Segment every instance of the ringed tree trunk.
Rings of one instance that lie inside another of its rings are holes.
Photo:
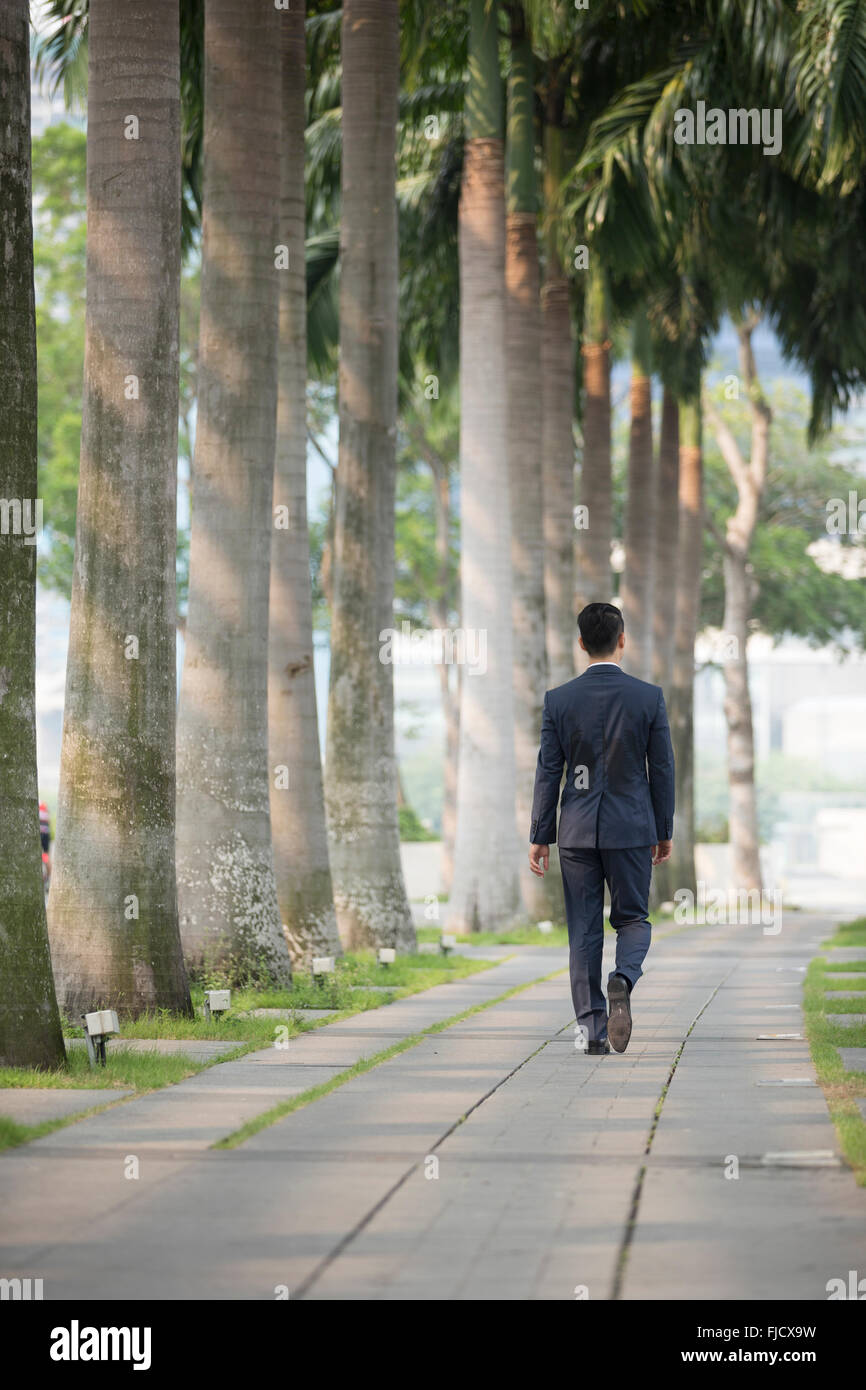
[[[177,0],[154,0],[129,10],[106,0],[90,0],[87,162],[87,297],[81,453],[54,874],[50,897],[49,924],[59,1003],[69,1016],[108,1006],[130,1017],[161,1007],[192,1012],[178,929],[175,870],[176,512],[179,357],[180,190],[179,18]]]
[[[542,487],[546,632],[549,683],[553,688],[574,677],[574,433],[574,360],[569,285],[557,250],[554,217],[556,195],[563,175],[563,130],[552,119],[544,125],[544,196],[549,223],[545,277],[541,295],[542,317],[542,430]]]
[[[664,688],[670,684],[673,663],[678,565],[679,519],[679,406],[675,393],[665,386],[663,394],[656,486],[656,505],[653,667],[653,681]]]
[[[443,661],[438,666],[445,735],[443,783],[441,880],[444,893],[449,894],[452,886],[456,827],[457,770],[459,750],[459,687],[460,667],[456,668],[453,682],[449,663]],[[437,597],[434,607],[434,623],[441,630],[448,629],[452,609],[456,604],[456,596],[452,594],[451,555],[451,497],[449,471],[443,459],[432,449],[425,452],[432,471],[436,533],[437,579]]]
[[[0,829],[4,851],[0,860],[0,1065],[56,1068],[66,1061],[53,980],[46,923],[39,834],[35,708],[35,621],[36,547],[23,528],[25,512],[31,532],[36,518],[37,470],[37,383],[31,193],[29,5],[26,0],[9,0],[0,9],[0,161],[3,195],[0,205],[0,237],[5,253],[0,285],[0,490],[4,505],[19,504],[21,523],[11,523],[4,512],[0,543]]]
[[[680,399],[679,500],[679,556],[672,683],[668,705],[676,767],[676,806],[670,880],[674,888],[696,892],[695,857],[693,697],[694,691],[694,651],[700,616],[703,511],[702,446],[702,417],[699,387],[696,396]]]
[[[584,392],[583,432],[584,446],[580,483],[580,504],[587,512],[587,524],[575,532],[576,580],[575,616],[590,602],[608,602],[611,596],[612,488],[611,459],[610,343],[607,304],[606,278],[594,249],[591,253],[586,297],[584,341],[582,345]],[[578,631],[574,630],[574,658],[576,669],[584,670],[589,661],[577,644]]]
[[[485,658],[462,673],[459,742],[457,835],[453,886],[448,913],[448,925],[462,931],[498,929],[514,920],[519,910],[518,845],[515,812],[514,714],[512,687],[511,527],[506,421],[504,159],[502,133],[502,86],[498,63],[497,5],[471,0],[467,133],[459,216],[461,312],[460,334],[461,580],[461,621],[468,636],[486,642]]]
[[[399,70],[398,0],[344,0],[342,15],[342,102],[343,120],[340,306],[339,443],[333,558],[333,597],[325,791],[335,903],[340,934],[346,948],[389,946],[407,952],[415,949],[415,933],[402,874],[398,823],[392,665],[380,659],[381,645],[394,621],[398,259],[395,160]]]
[[[301,0],[280,15],[282,64],[281,189],[279,240],[288,250],[288,265],[279,272],[279,348],[277,424],[271,552],[268,712],[271,780],[270,805],[278,899],[293,965],[309,970],[313,957],[342,953],[334,907],[326,827],[313,658],[312,603],[306,481],[306,297],[304,171],[305,3]]]
[[[725,683],[725,713],[728,729],[729,833],[734,883],[738,890],[749,891],[762,888],[756,791],[752,708],[748,680],[747,647],[751,608],[749,556],[767,476],[771,411],[758,380],[752,348],[752,334],[759,320],[754,313],[738,322],[740,376],[746,388],[752,422],[750,459],[744,459],[735,438],[714,405],[707,408],[717,443],[736,487],[738,500],[734,514],[728,518],[723,556],[725,590],[723,671]]]
[[[666,701],[671,698],[672,690],[678,568],[679,520],[679,406],[675,393],[664,386],[656,480],[657,491],[653,665],[653,682],[664,688]],[[655,903],[671,901],[674,888],[671,860],[653,869],[652,886]]]
[[[631,412],[625,528],[625,570],[623,582],[623,614],[626,638],[626,664],[632,675],[651,681],[653,672],[653,623],[656,496],[652,420],[651,375],[651,351],[649,325],[645,312],[639,310],[634,323],[630,402]]]
[[[514,32],[508,91],[507,136],[507,199],[505,272],[506,294],[506,362],[509,483],[512,511],[511,569],[512,575],[514,735],[516,774],[516,816],[520,849],[518,866],[523,906],[532,921],[563,914],[562,889],[553,865],[543,881],[530,873],[527,860],[533,791],[547,674],[545,638],[544,558],[541,490],[535,465],[542,428],[541,334],[533,108],[533,57],[522,11],[517,11],[523,32]]]
[[[178,734],[178,885],[182,936],[189,961],[221,970],[234,980],[258,979],[287,984],[292,972],[277,899],[269,811],[267,686],[268,607],[277,388],[278,296],[275,261],[280,170],[280,14],[263,4],[240,11],[234,0],[208,0],[205,15],[205,113],[199,402],[194,461],[189,603]]]

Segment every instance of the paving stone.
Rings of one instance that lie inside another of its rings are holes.
[[[855,1071],[866,1072],[866,1047],[840,1047],[838,1050],[846,1071]]]
[[[829,1021],[836,1025],[843,1027],[850,1027],[863,1026],[866,1022],[866,1014],[838,1013],[831,1013],[827,1016]]]
[[[37,1125],[46,1121],[63,1118],[100,1105],[105,1105],[134,1093],[130,1089],[110,1088],[21,1088],[0,1088],[0,1114],[24,1125]]]

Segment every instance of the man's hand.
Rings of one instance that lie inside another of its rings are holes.
[[[543,878],[546,871],[549,865],[549,845],[532,844],[529,853],[529,857],[530,869],[534,874]]]
[[[655,866],[670,860],[672,852],[672,840],[659,841],[653,848],[652,863]]]

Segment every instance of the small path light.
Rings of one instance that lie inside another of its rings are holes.
[[[230,990],[211,990],[205,992],[204,1007],[204,1013],[207,1021],[214,1019],[219,1020],[222,1014],[228,1011],[230,1007]]]
[[[395,963],[396,959],[396,950],[393,948],[385,948],[383,947],[378,949],[378,962],[381,967],[387,967]]]
[[[440,948],[443,955],[448,955],[456,946],[456,935],[451,933],[442,933],[440,940]]]
[[[117,1013],[111,1009],[91,1012],[83,1015],[85,1036],[90,1066],[106,1065],[106,1041],[109,1036],[118,1034],[120,1030]]]
[[[545,935],[553,933],[553,923],[549,920],[547,920],[538,922],[537,926],[538,932]]]
[[[326,957],[314,957],[312,961],[312,979],[315,984],[320,986],[324,984],[324,976],[335,973],[335,957],[330,956]]]

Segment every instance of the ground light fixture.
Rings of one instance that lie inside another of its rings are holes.
[[[383,947],[378,950],[378,964],[384,968],[395,963],[396,957],[396,950],[393,948],[387,948]]]
[[[443,955],[448,955],[456,946],[456,935],[452,933],[442,933],[440,940],[440,949]]]
[[[204,1013],[207,1021],[215,1020],[219,1021],[221,1015],[230,1009],[230,989],[205,991],[204,1000]]]
[[[331,956],[324,957],[313,957],[311,972],[313,982],[317,985],[324,984],[325,976],[335,973],[336,964],[335,957]]]
[[[547,935],[552,933],[553,929],[553,923],[549,920],[537,922],[537,928],[539,933]]]
[[[90,1012],[82,1015],[86,1042],[90,1066],[106,1065],[106,1042],[109,1036],[118,1034],[120,1030],[117,1013],[113,1010],[107,1009]]]

